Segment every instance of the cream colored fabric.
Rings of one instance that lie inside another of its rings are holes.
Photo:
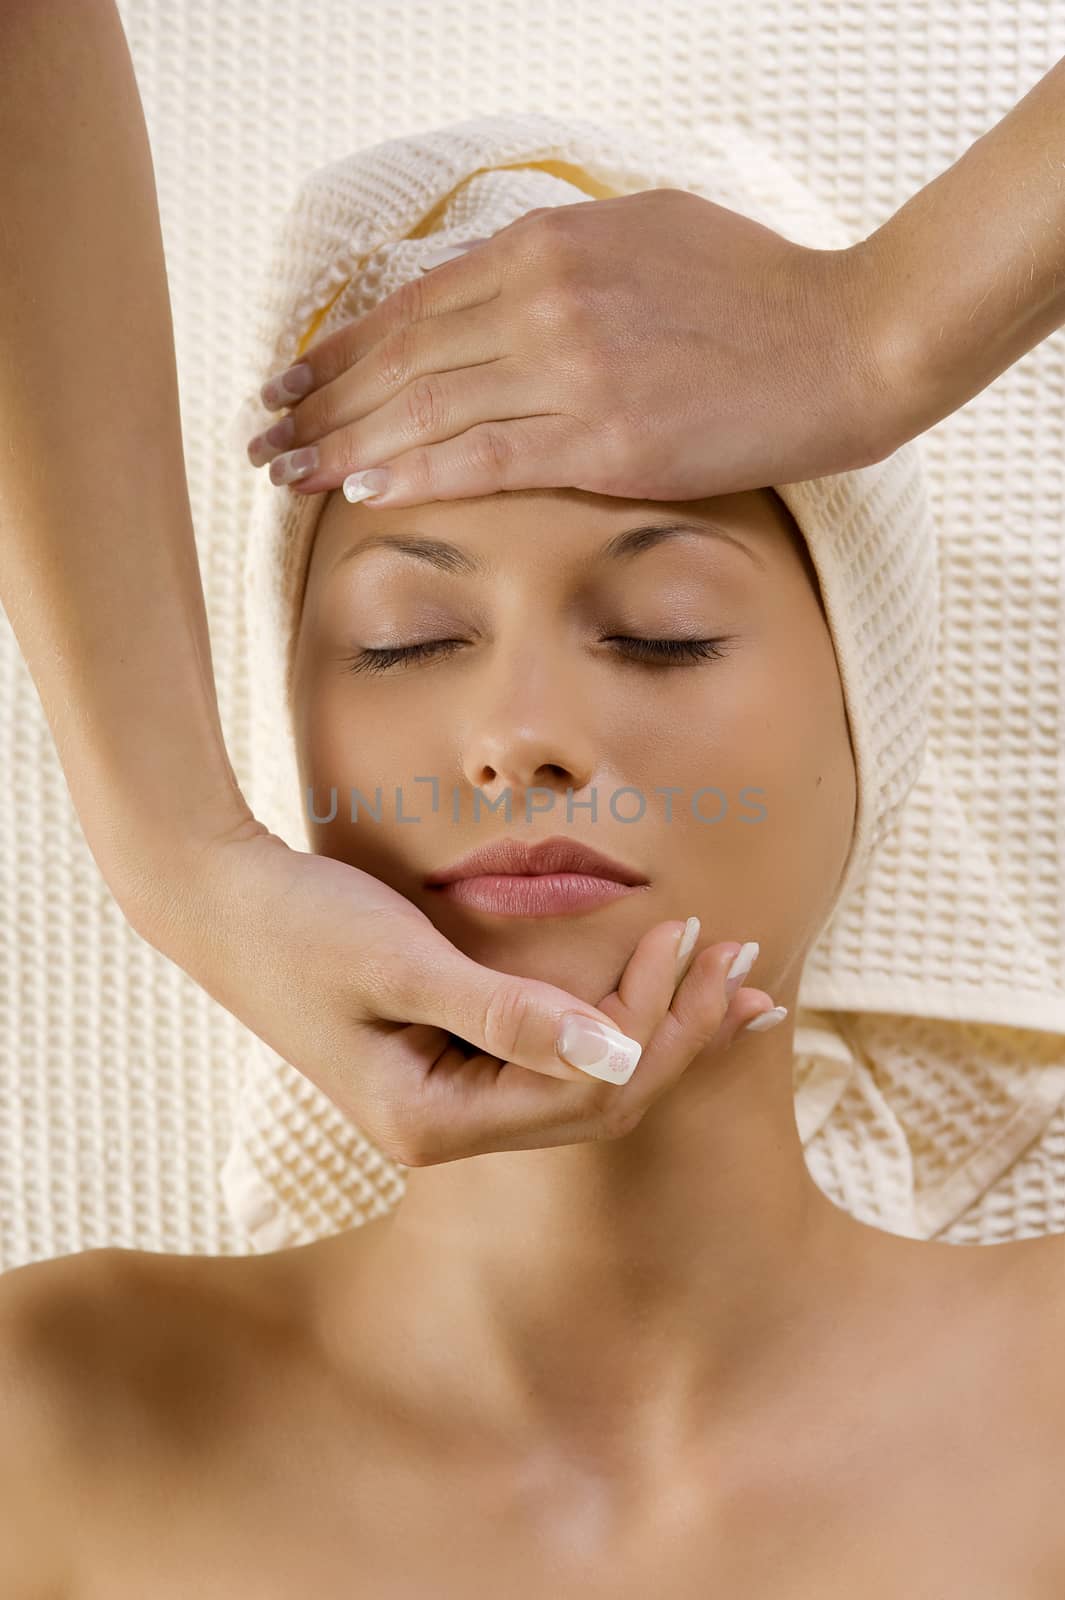
[[[1009,110],[1062,53],[1064,0],[748,0],[669,0],[603,7],[499,6],[480,0],[378,0],[371,6],[236,0],[222,8],[119,0],[151,136],[172,295],[186,456],[223,719],[237,773],[250,776],[250,668],[243,623],[242,558],[255,474],[225,429],[249,383],[253,287],[298,184],[321,165],[400,133],[522,107],[668,135],[681,151],[707,119],[742,123],[841,217],[850,238],[862,238]],[[218,1184],[240,1076],[253,1036],[125,925],[82,837],[37,697],[6,620],[0,623],[0,1268],[106,1243],[182,1252],[247,1250]],[[942,557],[958,577],[946,590],[939,649],[951,665],[942,739],[987,863],[1040,952],[1019,974],[1065,989],[1061,808],[1065,334],[1056,333],[921,441]],[[903,1204],[912,1164],[930,1197],[951,1188],[941,1237],[971,1244],[1065,1229],[1065,1111],[1048,1057],[1059,1041],[998,1024],[960,1028],[888,1013],[890,994],[861,1027],[891,1026],[914,1085],[939,1081],[926,1062],[952,1060],[947,1108],[912,1145],[890,1067],[844,1078],[844,1116],[808,1133],[806,1155],[819,1182],[857,1211],[873,1197],[846,1156],[856,1138],[878,1153]],[[292,1140],[306,1151],[300,1211],[315,1232],[340,1226],[329,1177],[361,1153],[356,1136],[323,1127],[298,1106],[265,1133],[270,1197],[284,1189]],[[1000,1061],[1019,1063],[1021,1138],[1032,1137],[1012,1162],[982,1131],[987,1118],[1018,1144],[1010,1097],[997,1087]],[[392,1174],[362,1162],[357,1169],[360,1216],[392,1201]],[[988,903],[986,978],[1010,986],[1010,954]],[[830,1059],[805,1104],[827,1114],[841,1084]]]
[[[833,914],[806,962],[796,1023],[796,1116],[817,1174],[849,1209],[900,1233],[936,1233],[1033,1136],[1065,1091],[1065,1001],[971,818],[973,795],[945,740],[942,711],[960,664],[936,659],[941,593],[938,544],[917,442],[870,468],[776,487],[800,525],[816,567],[841,674],[858,773],[858,810],[854,844]],[[683,149],[616,126],[530,115],[471,119],[359,150],[308,175],[288,211],[261,281],[251,392],[239,420],[242,434],[268,421],[254,393],[263,379],[416,274],[428,251],[468,236],[488,235],[530,209],[666,185],[694,190],[818,249],[846,245],[847,232],[810,191],[740,128],[706,122]],[[330,1100],[259,1044],[248,1069],[224,1180],[227,1199],[257,1249],[305,1240],[320,1229],[323,1211],[342,1227],[364,1215],[366,1141],[339,1119]],[[252,662],[252,794],[257,813],[290,843],[309,849],[288,713],[288,685],[306,565],[325,496],[276,489],[264,474],[257,482],[249,524],[245,583]],[[972,1024],[1020,1025],[1035,1018],[1057,1033],[1035,1055],[1041,1066],[1034,1089],[1023,1057],[983,1057],[993,1046]],[[971,561],[944,572],[948,593],[975,580]],[[326,1177],[313,1149],[334,1138],[341,1152]],[[999,966],[988,969],[988,932],[994,927]],[[1012,619],[1020,629],[1032,581]],[[971,655],[959,670],[979,670]]]

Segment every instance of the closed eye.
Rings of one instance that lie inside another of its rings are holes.
[[[618,644],[629,659],[653,665],[675,665],[725,657],[729,638],[701,639],[648,639],[631,636],[610,636],[605,642]],[[347,670],[353,673],[386,671],[393,667],[451,652],[465,641],[445,639],[425,642],[405,647],[361,648],[345,659]]]
[[[614,636],[614,642],[625,645],[627,650],[634,655],[635,659],[668,664],[690,662],[703,659],[715,659],[727,655],[728,638],[706,639],[647,639],[629,636]]]

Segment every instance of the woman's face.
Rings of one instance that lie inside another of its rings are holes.
[[[294,711],[304,804],[312,786],[314,815],[333,819],[310,825],[314,850],[371,872],[420,907],[457,947],[487,966],[549,981],[595,1004],[613,989],[640,935],[659,920],[700,916],[700,945],[727,939],[761,942],[758,985],[775,995],[800,965],[827,916],[850,847],[856,796],[853,760],[835,657],[805,545],[785,505],[771,489],[672,503],[612,498],[575,490],[510,491],[483,498],[372,510],[331,493],[320,520],[308,572],[296,651]],[[441,896],[424,879],[483,844],[505,837],[529,842],[561,833],[635,867],[647,886],[580,913],[525,918],[474,909]],[[716,640],[715,653],[648,659],[632,640]],[[434,644],[406,660],[371,654]],[[689,528],[663,537],[654,531],[682,522]]]

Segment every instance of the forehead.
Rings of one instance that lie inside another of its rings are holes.
[[[731,542],[735,559],[768,572],[782,552],[794,560],[794,548],[806,546],[786,506],[770,487],[696,500],[670,502],[606,496],[573,489],[510,491],[470,499],[429,501],[415,506],[372,509],[362,503],[350,505],[338,489],[330,493],[317,525],[311,563],[320,577],[366,550],[367,561],[373,548],[428,541],[438,548],[424,552],[429,564],[465,575],[507,570],[541,560],[554,563],[569,556],[580,562],[598,556],[620,565],[655,544],[666,542],[662,529],[691,529],[707,534],[706,546],[725,550]]]

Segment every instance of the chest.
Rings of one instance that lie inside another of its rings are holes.
[[[553,1485],[536,1471],[473,1469],[457,1452],[418,1459],[370,1432],[358,1457],[274,1429],[269,1450],[255,1441],[206,1463],[197,1478],[127,1487],[119,1514],[99,1524],[83,1583],[68,1600],[188,1600],[286,1600],[312,1592],[318,1600],[468,1600],[486,1593],[524,1600],[640,1600],[657,1593],[671,1600],[836,1600],[896,1600],[904,1593],[978,1600],[1059,1600],[1065,1589],[1065,1548],[1059,1517],[1062,1484],[1048,1462],[1029,1458],[1006,1441],[988,1438],[982,1455],[961,1457],[935,1439],[909,1438],[906,1449],[885,1437],[880,1451],[856,1441],[851,1459],[836,1452],[829,1471],[815,1439],[793,1449],[781,1438],[778,1458],[737,1484],[708,1460],[704,1472],[647,1490],[630,1502],[584,1477],[562,1473]]]

